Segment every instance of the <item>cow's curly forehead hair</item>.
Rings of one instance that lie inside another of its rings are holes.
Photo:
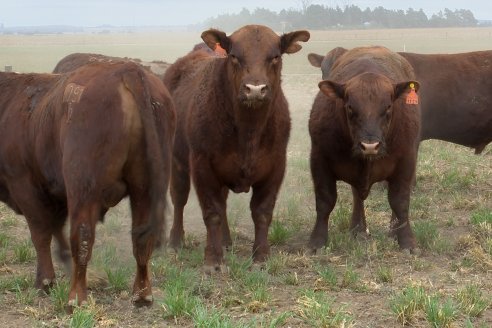
[[[237,56],[244,56],[253,55],[255,56],[263,54],[266,56],[272,56],[271,52],[275,52],[275,49],[280,49],[280,37],[268,27],[256,25],[247,25],[230,35],[231,45],[230,52]]]
[[[255,25],[248,25],[231,34],[230,38],[233,43],[238,42],[244,42],[253,44],[257,42],[264,42],[270,40],[273,42],[278,41],[279,38],[278,35],[269,28],[265,26]]]

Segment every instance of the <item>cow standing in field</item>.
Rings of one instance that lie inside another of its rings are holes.
[[[159,242],[164,225],[165,195],[168,189],[171,161],[171,152],[175,127],[175,113],[171,98],[162,81],[135,63],[118,62],[87,65],[67,74],[30,74],[0,73],[0,122],[2,134],[0,141],[0,199],[18,213],[26,217],[37,257],[36,287],[47,291],[54,281],[55,276],[50,249],[52,236],[56,237],[65,251],[68,246],[63,237],[62,231],[67,215],[70,219],[70,244],[73,263],[69,301],[70,306],[87,300],[86,271],[94,243],[96,223],[103,218],[107,210],[128,195],[131,203],[133,252],[137,263],[137,271],[133,288],[133,301],[138,305],[152,304],[152,297],[148,262],[155,244]]]
[[[417,91],[419,87],[410,64],[403,58],[383,47],[360,47],[348,51],[336,59],[326,79],[319,83],[320,91],[314,101],[309,122],[309,129],[312,141],[311,158],[311,169],[315,192],[317,219],[310,238],[309,246],[314,251],[324,246],[328,238],[328,219],[335,205],[337,197],[336,181],[341,180],[351,185],[354,199],[351,230],[355,233],[368,231],[362,205],[369,193],[373,183],[386,180],[389,186],[388,199],[396,218],[392,225],[392,230],[396,236],[400,247],[411,251],[416,248],[416,241],[409,223],[409,205],[412,183],[415,172],[419,140],[420,116]]]
[[[213,50],[219,45],[226,51],[227,57],[216,57],[202,50],[194,51],[176,61],[166,72],[164,80],[172,94],[177,109],[178,119],[171,183],[171,195],[174,205],[174,221],[170,238],[171,245],[176,248],[183,244],[183,210],[188,198],[191,174],[207,230],[207,242],[205,250],[205,272],[220,271],[223,263],[223,245],[231,245],[231,240],[226,215],[226,202],[229,189],[237,193],[253,191],[250,206],[255,228],[255,239],[253,247],[253,257],[255,261],[264,261],[270,252],[267,237],[277,195],[284,175],[286,158],[286,148],[290,131],[290,117],[287,103],[281,88],[282,53],[292,54],[300,50],[299,41],[308,41],[310,34],[306,31],[296,31],[279,36],[266,26],[250,25],[241,28],[229,36],[220,30],[211,29],[202,33],[202,39]]]
[[[421,99],[421,129],[420,140],[436,139],[450,142],[476,149],[475,154],[480,154],[483,150],[492,140],[492,50],[453,54],[421,54],[402,52],[398,53],[412,65],[416,78],[420,83],[422,89],[420,93]],[[336,59],[348,50],[338,47],[330,51],[324,56],[312,53],[307,57],[313,66],[321,68],[323,79],[327,78]]]
[[[96,62],[105,62],[109,63],[124,62],[133,62],[142,66],[162,79],[166,70],[171,65],[163,61],[153,61],[149,62],[127,57],[116,57],[90,53],[72,53],[61,59],[54,68],[53,73],[66,73],[74,70],[82,66]]]

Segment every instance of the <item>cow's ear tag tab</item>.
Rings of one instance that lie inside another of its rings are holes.
[[[415,85],[414,83],[410,83],[409,85],[410,89],[411,89],[406,98],[406,104],[410,104],[417,105],[419,100],[419,98],[415,90]]]

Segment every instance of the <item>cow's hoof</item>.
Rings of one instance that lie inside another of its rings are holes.
[[[228,273],[228,267],[224,264],[215,264],[211,265],[204,265],[203,269],[205,274],[210,275],[212,275],[224,273]]]
[[[251,266],[251,270],[263,271],[266,270],[266,262],[255,262],[257,261],[253,262]]]
[[[136,307],[140,308],[141,307],[150,307],[153,303],[153,297],[150,293],[149,295],[141,296],[143,295],[133,295],[132,300],[132,304]]]
[[[54,285],[54,279],[45,278],[40,281],[36,282],[35,287],[36,288],[38,289],[41,294],[40,295],[44,293],[47,294],[49,294],[51,289]]]
[[[403,248],[402,251],[405,255],[413,255],[417,256],[421,255],[421,251],[420,248],[416,247],[412,248]]]

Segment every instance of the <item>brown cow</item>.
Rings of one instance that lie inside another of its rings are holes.
[[[162,79],[166,70],[170,65],[170,64],[163,61],[154,61],[148,62],[137,59],[125,57],[116,57],[108,56],[100,54],[86,53],[74,53],[66,56],[60,60],[54,68],[53,73],[64,73],[72,71],[82,66],[90,63],[99,62],[108,62],[112,63],[119,62],[125,62],[129,61],[141,65],[151,72],[155,74]]]
[[[60,246],[68,248],[61,233],[68,214],[70,218],[70,241],[73,263],[69,301],[70,305],[87,300],[86,269],[91,256],[97,221],[102,219],[107,210],[128,195],[131,203],[133,252],[137,262],[137,271],[133,288],[134,302],[138,305],[151,304],[152,298],[148,262],[155,243],[159,242],[164,221],[165,199],[170,173],[171,150],[175,126],[175,111],[169,94],[161,80],[133,62],[88,64],[68,74],[30,74],[0,73],[0,124],[3,128],[0,143],[0,199],[26,218],[37,255],[36,287],[47,291],[53,283],[55,276],[50,250],[52,236],[62,241]]]
[[[175,210],[173,227],[171,231],[171,245],[176,248],[182,245],[184,233],[183,224],[183,209],[187,201],[190,188],[190,172],[198,196],[207,230],[207,244],[205,250],[205,268],[207,272],[220,271],[223,263],[222,244],[231,245],[231,240],[226,215],[226,201],[229,190],[238,193],[253,190],[250,206],[255,227],[255,239],[253,247],[254,261],[263,261],[269,253],[267,235],[276,199],[285,172],[286,150],[290,129],[290,117],[287,103],[281,88],[282,53],[292,54],[302,49],[297,41],[308,41],[310,34],[306,31],[296,31],[279,36],[265,26],[247,25],[228,36],[222,31],[211,29],[202,33],[201,37],[211,49],[216,49],[217,42],[227,53],[227,57],[216,57],[204,51],[194,51],[176,61],[166,72],[164,81],[172,93],[178,113],[178,120],[171,180],[171,194]]]
[[[448,54],[422,54],[399,52],[413,67],[416,77],[422,87],[421,96],[422,120],[420,140],[437,139],[473,148],[476,154],[480,154],[483,150],[492,140],[492,91],[492,51],[477,51],[468,53]],[[336,59],[348,49],[337,47],[323,56],[309,53],[308,58],[311,64],[316,67],[321,67],[323,79],[327,77]]]
[[[335,205],[337,197],[336,181],[341,180],[351,184],[354,201],[351,228],[354,233],[367,231],[367,226],[363,212],[362,203],[367,197],[374,182],[386,180],[389,186],[388,198],[390,205],[396,216],[393,228],[401,248],[413,250],[416,246],[416,241],[408,221],[410,193],[416,165],[420,123],[420,110],[416,93],[419,85],[414,79],[413,70],[405,59],[383,47],[360,47],[348,51],[335,61],[327,79],[319,83],[320,91],[314,101],[309,122],[309,129],[312,141],[311,160],[311,169],[316,198],[317,220],[311,235],[309,246],[315,251],[326,244],[328,237],[328,218]]]

